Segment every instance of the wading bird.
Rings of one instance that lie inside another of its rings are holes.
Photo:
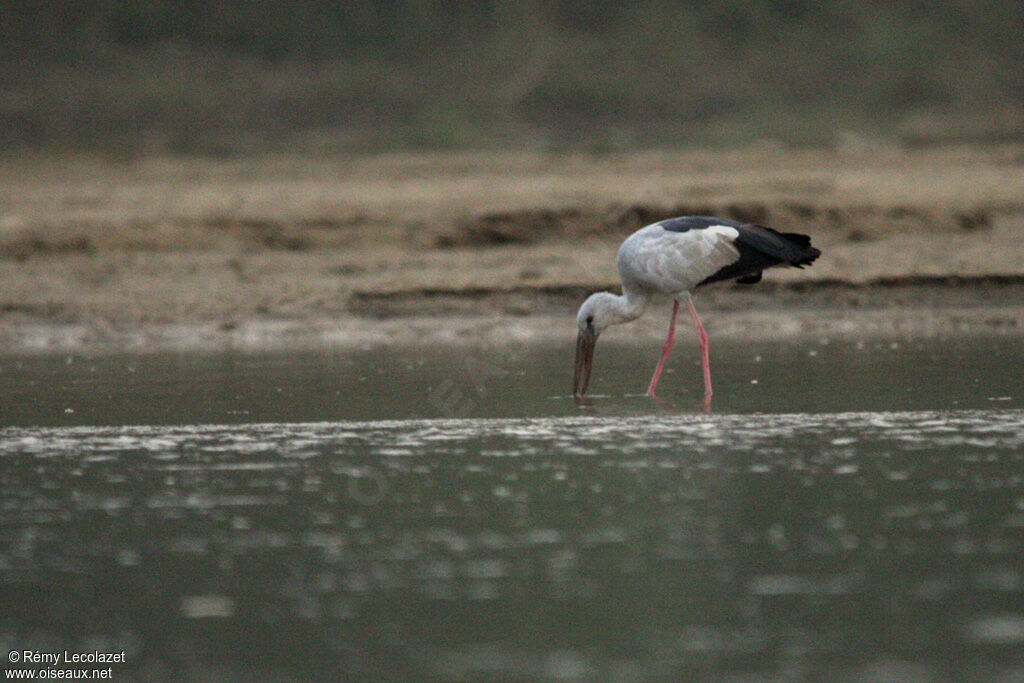
[[[578,329],[573,389],[575,396],[582,397],[586,391],[591,373],[594,351],[599,334],[610,325],[628,322],[640,318],[655,293],[673,297],[673,308],[667,337],[646,394],[653,397],[675,339],[675,328],[681,300],[685,300],[697,331],[701,353],[705,393],[705,405],[709,405],[712,392],[707,336],[692,301],[691,292],[697,287],[715,282],[735,279],[738,283],[751,284],[760,281],[763,269],[781,265],[801,267],[812,263],[820,254],[807,235],[781,232],[732,220],[703,216],[687,216],[663,220],[642,228],[628,237],[620,247],[616,259],[623,292],[621,296],[608,292],[595,293],[585,300],[577,315]]]

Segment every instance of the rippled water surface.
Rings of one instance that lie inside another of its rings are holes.
[[[580,407],[565,394],[570,362],[563,351],[339,356],[178,356],[6,359],[0,361],[0,514],[0,650],[125,650],[114,677],[144,680],[476,679],[1019,680],[1024,678],[1024,427],[1019,341],[994,338],[966,344],[946,342],[823,343],[758,348],[716,347],[716,399],[709,414],[701,410],[699,370],[683,352],[659,403],[641,397],[652,349],[599,347],[593,401]]]

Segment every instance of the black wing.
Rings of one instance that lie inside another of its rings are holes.
[[[725,280],[735,279],[744,284],[754,283],[761,279],[761,271],[770,267],[785,264],[800,267],[811,264],[820,254],[820,250],[813,247],[809,236],[797,233],[782,233],[770,228],[752,225],[733,220],[706,216],[687,216],[660,221],[660,225],[666,230],[676,232],[704,229],[716,225],[722,225],[734,228],[740,233],[734,243],[741,256],[737,261],[722,268],[700,282],[698,286]]]

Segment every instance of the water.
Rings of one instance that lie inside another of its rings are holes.
[[[845,342],[714,348],[716,395],[710,414],[702,411],[700,371],[682,351],[659,404],[631,394],[644,388],[652,349],[599,347],[591,402],[580,407],[566,395],[571,360],[565,350],[351,354],[13,358],[0,361],[4,427],[0,434],[0,650],[125,652],[125,664],[112,664],[115,680],[506,679],[597,680],[1022,680],[1024,676],[1024,407],[1018,363],[1024,343],[994,336],[962,345],[946,341]]]
[[[659,387],[661,402],[653,403],[643,396],[659,351],[657,345],[598,344],[588,403],[582,408],[569,398],[574,340],[568,338],[564,347],[504,347],[496,349],[413,348],[332,353],[92,355],[0,357],[0,426],[212,424],[478,417],[506,418],[590,415],[645,415],[657,410],[698,414],[703,408],[703,387],[696,345],[680,341]],[[946,410],[1024,407],[1021,378],[1024,373],[1024,342],[1017,338],[993,336],[962,339],[843,341],[815,340],[805,343],[746,344],[713,342],[712,369],[716,392],[711,410],[717,414],[905,410]]]

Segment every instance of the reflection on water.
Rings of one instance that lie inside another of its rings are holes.
[[[573,347],[569,339],[564,347],[505,347],[492,350],[419,348],[292,354],[160,354],[148,355],[0,357],[0,425],[194,424],[481,417],[537,417],[578,415],[582,411],[569,396]],[[1024,407],[1022,376],[1023,339],[993,336],[964,339],[843,341],[815,340],[804,343],[716,343],[711,353],[716,394],[711,409],[717,413],[878,411]],[[598,348],[587,415],[645,415],[657,410],[701,412],[703,393],[698,354],[693,345],[678,344],[659,389],[661,402],[653,403],[643,395],[658,352],[657,346],[622,346],[609,341]]]
[[[861,680],[1018,679],[1024,669],[1024,410],[877,413],[480,419],[179,427],[9,428],[0,432],[0,493],[3,503],[0,639],[7,648],[125,649],[125,671],[146,679],[207,678],[531,678],[631,680],[739,676]]]
[[[963,342],[850,342],[714,347],[716,395],[711,415],[701,414],[702,385],[695,355],[681,347],[657,404],[641,396],[657,349],[608,346],[598,349],[592,399],[580,407],[568,395],[572,349],[321,354],[0,358],[0,650],[126,651],[113,676],[139,680],[494,679],[628,680],[669,679],[1021,680],[1024,676],[1024,403],[1020,386],[1021,341],[994,337]]]

